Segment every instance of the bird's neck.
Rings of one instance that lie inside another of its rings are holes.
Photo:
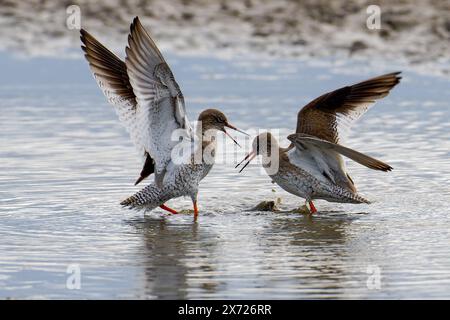
[[[262,153],[261,156],[262,154],[263,165],[267,163],[267,164],[273,161],[279,161],[280,158],[286,154],[285,149],[280,147],[276,147],[266,153]]]
[[[203,161],[210,162],[214,161],[216,151],[217,137],[217,129],[207,125],[208,124],[203,124],[202,125],[200,121],[196,128],[196,135],[199,142],[201,142],[201,150],[203,157]]]
[[[217,128],[210,124],[199,121],[196,127],[196,132],[197,138],[204,140],[211,140],[212,137],[214,141],[217,134]]]
[[[287,152],[288,148],[284,148],[280,147],[277,140],[272,136],[271,141],[270,148],[264,152],[261,153],[262,157],[262,165],[266,170],[269,175],[271,175],[277,172],[280,166],[282,166],[287,156],[286,152]]]

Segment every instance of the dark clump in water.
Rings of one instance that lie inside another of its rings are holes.
[[[263,201],[251,209],[251,211],[260,211],[279,212],[280,210],[278,206],[281,204],[281,198],[278,198],[274,201]]]

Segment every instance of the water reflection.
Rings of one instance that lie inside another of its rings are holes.
[[[140,219],[129,220],[127,224],[133,226],[142,237],[143,243],[143,249],[140,253],[142,257],[145,279],[144,290],[145,294],[161,299],[186,299],[188,296],[188,290],[190,286],[190,273],[193,268],[206,273],[214,273],[215,269],[213,263],[201,263],[205,260],[208,261],[210,256],[212,257],[216,243],[211,235],[199,228],[199,224],[189,220],[183,223],[171,223],[165,218],[156,218],[148,215]],[[208,292],[214,292],[216,287],[216,283],[207,281],[209,279],[202,279],[201,290]]]
[[[305,296],[325,298],[329,296],[337,297],[343,294],[343,280],[348,272],[345,265],[346,256],[342,249],[347,243],[346,231],[356,217],[342,213],[322,212],[315,216],[307,215],[290,214],[273,220],[267,231],[261,239],[264,240],[263,246],[271,249],[266,253],[272,262],[267,264],[267,268],[273,274],[275,270],[280,268],[278,264],[282,262],[287,270],[291,270],[289,279],[292,287],[298,291],[299,297]]]
[[[255,250],[259,250],[260,254],[254,252],[250,259],[261,260],[259,267],[252,269],[246,262],[252,243],[242,243],[238,246],[225,242],[218,241],[222,236],[226,237],[230,232],[223,229],[216,233],[209,226],[196,223],[187,218],[175,222],[168,217],[159,218],[150,216],[125,221],[142,237],[143,246],[139,253],[142,263],[144,278],[142,286],[143,296],[164,299],[209,298],[232,291],[227,280],[232,269],[233,278],[241,282],[246,292],[258,294],[259,288],[280,288],[293,292],[288,296],[296,298],[308,297],[335,297],[343,295],[345,291],[341,280],[347,276],[349,271],[346,267],[346,252],[341,250],[346,244],[346,231],[357,217],[340,212],[328,212],[323,217],[285,213],[263,213],[259,215],[270,217],[270,223],[261,227],[263,231],[257,233]],[[220,265],[218,256],[231,249],[234,253],[228,256],[228,260]],[[274,298],[282,298],[286,296],[286,292],[274,292]],[[257,230],[261,226],[255,225]]]

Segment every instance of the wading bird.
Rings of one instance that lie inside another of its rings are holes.
[[[318,212],[311,200],[322,199],[332,202],[353,203],[370,203],[366,199],[359,195],[351,178],[347,172],[343,156],[347,157],[371,169],[385,171],[389,171],[393,168],[385,163],[339,144],[342,136],[349,129],[353,122],[360,118],[377,100],[388,95],[390,90],[401,81],[400,72],[395,72],[377,77],[327,93],[315,99],[300,110],[298,114],[296,133],[288,136],[291,143],[287,148],[280,147],[275,137],[267,132],[260,134],[253,140],[252,150],[236,167],[240,166],[244,161],[248,160],[240,170],[240,172],[258,155],[262,156],[263,167],[274,182],[286,191],[306,200],[306,205],[311,213]]]
[[[186,115],[184,98],[171,70],[154,42],[136,17],[131,24],[125,61],[121,60],[86,31],[81,29],[82,48],[95,79],[108,100],[114,107],[122,123],[128,131],[143,160],[143,168],[135,185],[154,173],[155,181],[120,204],[127,207],[153,209],[159,207],[174,214],[178,212],[164,205],[166,201],[182,196],[191,196],[194,208],[194,219],[198,217],[197,198],[199,182],[208,174],[214,163],[216,141],[215,136],[218,131],[222,131],[238,144],[226,131],[226,127],[244,133],[229,123],[226,117],[221,111],[214,109],[204,110],[199,116],[196,131],[192,129]],[[188,150],[174,160],[174,155],[178,155],[175,149],[180,146],[180,139],[187,142],[183,150]]]

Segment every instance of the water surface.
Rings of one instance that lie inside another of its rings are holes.
[[[317,200],[318,213],[313,218],[289,211],[303,204],[303,200],[288,194],[272,183],[255,163],[240,175],[233,165],[245,155],[245,148],[234,155],[231,142],[227,141],[227,162],[217,164],[201,185],[199,200],[201,216],[196,224],[188,214],[171,216],[158,209],[146,214],[121,208],[118,202],[140,189],[132,186],[141,168],[130,140],[90,75],[85,61],[50,58],[18,59],[4,53],[0,57],[0,66],[5,76],[0,79],[0,298],[113,298],[162,299],[263,298],[267,299],[336,298],[450,298],[450,292],[450,141],[449,80],[444,78],[420,76],[406,71],[400,85],[357,123],[346,144],[387,162],[395,168],[391,173],[376,172],[352,163],[348,165],[360,193],[373,201],[371,205],[335,204]],[[367,70],[357,63],[348,65],[331,60],[313,64],[292,60],[226,60],[172,56],[168,59],[186,97],[190,119],[194,121],[202,108],[217,107],[223,109],[233,124],[252,133],[254,128],[279,129],[284,136],[293,131],[299,107],[326,91],[392,70]],[[77,265],[81,271],[81,289],[72,291],[66,287],[67,267]],[[249,210],[261,201],[281,198],[281,212],[257,212]],[[373,270],[381,272],[381,288],[366,285]],[[190,199],[177,199],[167,203],[176,209],[190,209]],[[223,152],[223,140],[219,145],[219,163]]]

